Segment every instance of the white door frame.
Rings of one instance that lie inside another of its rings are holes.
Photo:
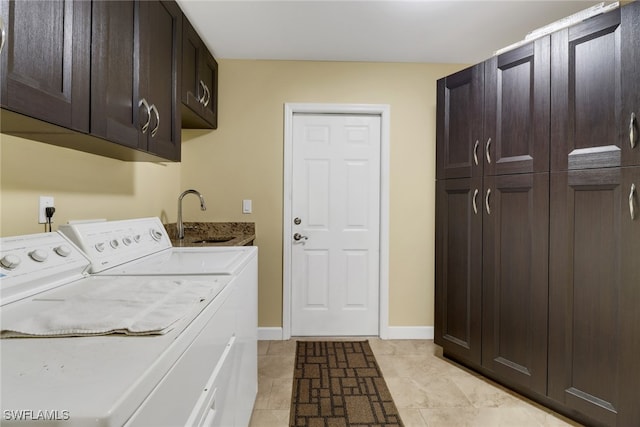
[[[291,293],[292,289],[291,276],[292,208],[292,181],[293,115],[297,113],[320,114],[363,114],[381,116],[380,173],[380,216],[379,305],[379,330],[380,338],[387,339],[389,334],[389,182],[390,132],[390,106],[385,104],[330,104],[308,103],[285,103],[284,108],[284,187],[283,228],[283,306],[282,321],[283,325],[282,334],[285,340],[291,338]]]

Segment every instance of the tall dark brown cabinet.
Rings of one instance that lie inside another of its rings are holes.
[[[636,2],[554,33],[438,81],[437,143],[436,272],[435,342],[443,347],[444,354],[588,425],[617,426],[640,425],[640,212],[640,147],[637,116],[640,109],[640,3]]]
[[[552,84],[553,88],[552,137],[550,288],[549,397],[603,425],[640,425],[640,356],[640,321],[637,312],[640,307],[640,269],[639,265],[640,231],[638,192],[640,185],[640,148],[637,142],[637,116],[640,106],[640,4],[633,3],[616,11],[552,34]]]
[[[547,314],[545,309],[547,297],[548,221],[549,73],[549,37],[536,41],[440,80],[438,84],[437,187],[436,342],[444,347],[446,353],[498,373],[511,381],[544,393],[546,386],[546,344]]]

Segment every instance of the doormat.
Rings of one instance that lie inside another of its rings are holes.
[[[350,342],[346,341],[297,341],[290,419],[290,427],[344,427],[348,426],[369,427],[400,427],[404,426],[369,344],[367,341]]]

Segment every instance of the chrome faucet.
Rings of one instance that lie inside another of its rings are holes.
[[[193,189],[190,189],[185,191],[179,196],[178,201],[178,216],[177,223],[178,239],[184,239],[184,226],[182,218],[182,199],[188,194],[196,194],[200,199],[201,210],[203,211],[207,209],[205,203],[203,196],[198,191]]]

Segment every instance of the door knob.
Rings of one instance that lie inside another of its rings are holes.
[[[302,240],[306,240],[309,238],[306,236],[304,236],[299,233],[295,233],[293,237],[294,239],[294,240],[298,241]]]

